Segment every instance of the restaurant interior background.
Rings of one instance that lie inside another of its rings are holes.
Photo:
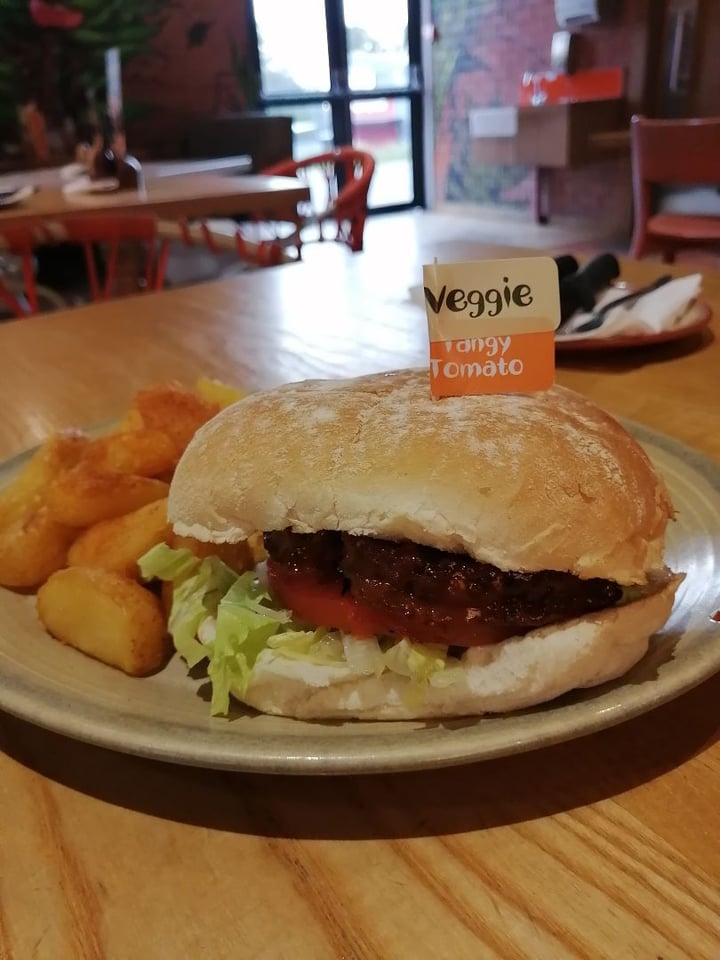
[[[187,130],[209,118],[257,109],[258,88],[253,57],[253,29],[267,8],[256,0],[254,19],[247,0],[156,0],[142,4],[128,0],[80,0],[66,5],[34,0],[6,0],[0,7],[0,119],[5,165],[17,131],[18,106],[33,100],[55,129],[87,108],[87,89],[100,89],[103,51],[113,44],[122,50],[124,94],[130,148],[139,156],[161,157],[188,154]],[[384,196],[381,155],[370,206],[425,205],[530,210],[535,186],[533,166],[491,152],[492,142],[471,136],[469,115],[478,108],[516,105],[523,73],[548,69],[552,36],[559,29],[553,0],[432,0],[432,4],[411,0],[411,24],[433,23],[429,62],[410,80],[430,85],[424,121],[425,163],[421,186]],[[720,5],[709,0],[624,0],[606,21],[576,30],[575,69],[620,68],[624,79],[623,120],[637,111],[648,115],[704,116],[712,113],[718,101],[720,62],[711,55],[720,32]],[[580,217],[629,235],[632,205],[628,142],[578,163],[553,168],[547,177],[548,205],[554,218]],[[682,39],[682,95],[667,95],[668,61],[678,40],[678,16],[686,17]],[[303,153],[302,109],[295,106],[295,149]],[[293,40],[301,53],[307,40],[300,35]],[[269,112],[288,113],[287,107],[270,107]],[[303,4],[303,17],[315,5]]]
[[[720,960],[720,268],[720,0],[0,0],[0,960],[609,960]],[[659,202],[703,216],[633,216],[631,149],[643,127],[676,138],[645,153],[701,172],[700,187],[657,192]],[[574,26],[574,83],[603,80],[600,99],[554,101],[548,72],[561,9],[600,6],[601,22]],[[330,207],[309,209],[312,190],[300,175],[254,175],[278,158],[311,154],[352,134],[373,156],[323,162]],[[310,531],[309,569],[280,572],[277,591],[254,593],[265,538],[288,549],[284,527]],[[82,143],[113,100],[102,89],[119,46],[129,152],[143,163],[138,173],[109,127]],[[209,715],[231,686],[244,695],[260,658],[276,666],[280,701]],[[336,389],[341,380],[412,367],[441,372],[446,387],[504,394],[438,399],[411,373]],[[558,386],[541,394],[514,378],[520,357]],[[200,523],[171,526],[167,503],[194,499]],[[180,589],[145,580],[148,549],[163,564]],[[637,111],[653,117],[713,117],[708,124],[629,123]],[[374,72],[371,57],[391,65],[405,53],[401,76]],[[427,317],[462,322],[435,340]],[[226,537],[250,540],[209,546],[181,533]],[[377,623],[396,637],[356,638]],[[342,641],[331,629],[340,615],[353,629]],[[546,270],[543,290],[525,270]],[[340,190],[357,201],[338,213]],[[316,241],[324,212],[328,243]]]

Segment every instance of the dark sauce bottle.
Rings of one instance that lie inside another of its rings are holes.
[[[101,142],[95,151],[93,157],[90,172],[91,179],[96,180],[117,177],[117,162],[112,145],[112,127],[109,117],[103,115],[101,120],[100,129]]]
[[[130,189],[141,190],[143,186],[143,175],[141,166],[138,160],[129,154],[125,153],[124,155],[116,159],[117,175],[120,189],[125,190]]]
[[[102,144],[95,154],[91,176],[95,179],[112,177],[117,179],[121,190],[140,190],[143,186],[143,175],[141,166],[138,160],[126,152],[124,135],[115,132],[111,118],[107,115],[103,115],[101,122],[101,130]]]

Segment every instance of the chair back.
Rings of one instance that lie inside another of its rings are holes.
[[[35,225],[0,228],[0,252],[6,251],[22,258],[25,293],[32,314],[38,311],[37,289],[35,285],[33,255],[36,247],[58,243],[71,243],[80,245],[84,252],[91,295],[94,301],[108,299],[113,293],[117,277],[121,244],[145,245],[144,289],[150,290],[162,289],[167,255],[165,240],[157,250],[158,235],[155,217],[140,215],[74,215],[63,219],[44,221]],[[104,253],[104,278],[100,281],[96,257],[96,245],[102,245]]]
[[[633,188],[634,224],[631,251],[633,256],[640,257],[654,249],[660,249],[665,262],[672,262],[677,247],[705,241],[705,224],[698,224],[698,218],[690,218],[674,215],[674,223],[665,222],[662,236],[659,240],[657,226],[654,230],[651,223],[654,218],[653,190],[661,185],[679,184],[683,185],[720,184],[720,119],[650,119],[640,116],[633,116],[631,122],[632,181]]]
[[[272,241],[256,241],[246,238],[238,226],[234,225],[233,232],[229,234],[203,221],[191,223],[184,219],[176,221],[158,221],[158,233],[161,238],[169,243],[178,242],[187,247],[206,247],[211,253],[220,254],[233,251],[241,261],[255,267],[269,267],[291,262],[281,245]]]
[[[138,215],[75,216],[62,221],[66,241],[83,247],[92,297],[95,301],[111,298],[116,283],[120,249],[123,244],[145,245],[144,289],[148,291],[162,289],[164,275],[165,245],[161,244],[159,254],[156,249],[158,239],[157,222],[154,216]],[[100,283],[94,249],[96,244],[102,244],[105,254],[104,282]]]
[[[314,222],[319,224],[322,239],[322,223],[331,220],[338,222],[335,239],[348,244],[353,251],[362,250],[364,224],[367,213],[368,194],[375,167],[375,160],[370,153],[348,146],[344,146],[332,151],[299,160],[288,159],[263,170],[264,175],[293,176],[304,179],[310,189],[312,197],[309,210],[304,204],[299,204],[299,216],[295,219],[298,224]]]
[[[631,122],[631,139],[633,172],[641,183],[720,184],[720,118],[671,120],[663,119],[650,119],[640,116],[633,116]]]

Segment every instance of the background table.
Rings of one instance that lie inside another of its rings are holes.
[[[65,195],[58,186],[43,187],[21,205],[0,208],[0,231],[5,227],[31,224],[79,213],[152,213],[164,218],[232,216],[236,214],[270,213],[309,198],[307,185],[293,178],[252,175],[232,177],[216,173],[191,173],[171,176],[147,177],[143,190],[125,190],[108,193]]]
[[[204,173],[233,175],[249,173],[252,168],[252,158],[248,155],[238,155],[234,156],[196,160],[175,160],[143,161],[142,168],[144,175],[151,179],[188,174]],[[57,187],[61,185],[63,167],[49,167],[23,170],[0,175],[0,190],[6,190],[26,184],[31,184],[37,187]]]
[[[118,960],[186,956],[230,960],[438,960],[630,960],[716,960],[720,954],[720,717],[720,675],[680,699],[618,728],[542,751],[481,764],[413,774],[321,779],[253,776],[180,768],[114,754],[70,741],[4,716],[0,721],[0,955],[3,960]],[[425,320],[407,300],[407,285],[418,282],[417,264],[388,265],[326,246],[329,259],[249,274],[234,280],[1,325],[0,457],[39,441],[53,428],[119,415],[135,388],[170,376],[191,382],[201,372],[251,388],[308,376],[354,374],[425,360]],[[560,366],[557,378],[614,411],[664,431],[715,457],[720,457],[717,326],[690,341],[612,357],[578,356]],[[625,279],[642,283],[658,275],[659,265],[624,263]],[[720,273],[706,275],[705,297],[720,314]],[[508,251],[474,249],[466,254],[502,255]]]

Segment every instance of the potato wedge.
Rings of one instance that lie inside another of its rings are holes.
[[[80,534],[71,547],[68,556],[68,565],[79,566],[100,567],[117,572],[131,579],[139,579],[138,561],[141,556],[158,543],[165,542],[170,535],[171,529],[167,519],[167,499],[161,499],[152,502],[130,513],[97,523]]]
[[[196,393],[203,399],[211,403],[216,403],[221,409],[233,404],[246,396],[246,392],[237,389],[218,380],[206,377],[201,377],[196,381],[195,388]]]
[[[199,428],[219,412],[219,404],[205,400],[192,391],[186,389],[178,384],[172,383],[137,392],[133,405],[140,413],[144,426],[152,430],[158,430],[167,434],[175,444],[176,453],[178,458]]]
[[[47,506],[41,504],[37,508],[19,509],[13,517],[5,517],[0,528],[0,585],[15,588],[35,588],[53,573],[66,565],[68,550],[77,534],[77,530],[57,522],[51,515]]]
[[[0,523],[6,518],[17,517],[19,513],[27,515],[41,503],[45,491],[59,474],[71,468],[79,461],[89,442],[88,438],[79,431],[67,431],[53,436],[45,442],[29,460],[22,471],[5,487],[0,492]]]
[[[188,549],[198,557],[216,556],[237,573],[242,573],[253,568],[254,564],[252,551],[246,541],[230,544],[219,544],[203,542],[190,537],[185,537],[172,533],[167,541],[169,546],[177,549],[184,548]]]
[[[37,612],[42,623],[54,637],[92,657],[134,676],[146,675],[163,665],[171,650],[160,600],[150,591],[112,571],[87,567],[69,567],[53,574],[37,592]]]
[[[142,427],[104,436],[92,440],[83,454],[82,460],[96,471],[103,473],[133,474],[145,477],[155,477],[173,470],[178,460],[177,445],[167,434],[160,431]]]
[[[126,514],[154,501],[167,497],[169,485],[160,480],[127,474],[106,474],[97,472],[84,463],[80,463],[74,468],[60,475],[50,486],[46,494],[46,502],[52,515],[59,523],[76,527],[89,527],[101,521]]]

